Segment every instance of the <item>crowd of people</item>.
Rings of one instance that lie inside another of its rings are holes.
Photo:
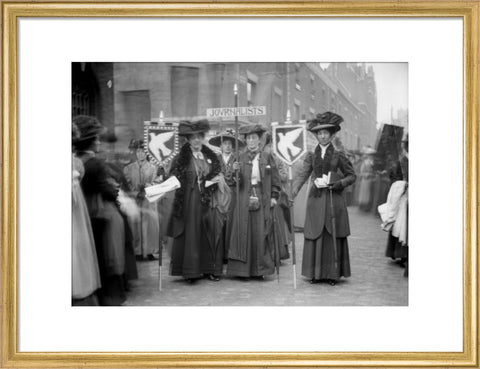
[[[336,113],[325,112],[308,122],[307,128],[318,140],[317,147],[303,158],[300,171],[290,187],[287,169],[284,163],[272,153],[270,133],[260,123],[241,126],[237,136],[230,130],[206,139],[211,126],[207,120],[179,122],[178,133],[183,144],[167,169],[154,165],[146,157],[143,141],[131,140],[131,160],[121,160],[104,147],[116,140],[95,117],[78,116],[73,119],[72,130],[73,156],[72,196],[73,216],[73,272],[72,305],[120,305],[124,303],[132,279],[138,278],[136,262],[161,258],[162,244],[167,238],[171,240],[170,275],[182,277],[189,285],[205,278],[216,283],[225,275],[247,280],[261,280],[277,271],[283,260],[290,258],[289,247],[294,231],[290,220],[293,200],[306,181],[310,181],[304,230],[304,242],[301,275],[312,283],[327,283],[334,286],[340,278],[351,276],[348,240],[350,233],[347,205],[357,205],[365,212],[376,206],[372,194],[373,162],[366,152],[362,162],[332,144],[344,119]],[[171,196],[156,202],[147,201],[145,189],[174,175],[181,185]],[[388,238],[387,257],[407,259],[405,239],[392,229]],[[396,169],[396,178],[405,178],[407,165],[404,159]]]

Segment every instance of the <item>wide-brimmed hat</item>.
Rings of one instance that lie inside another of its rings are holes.
[[[73,124],[77,127],[80,134],[74,141],[77,142],[84,141],[93,138],[102,134],[106,132],[106,128],[100,123],[96,117],[83,115],[80,115],[73,118]]]
[[[228,130],[226,131],[221,133],[209,139],[209,144],[220,147],[223,142],[228,140],[232,142],[233,147],[236,147],[237,140],[233,130]],[[245,145],[243,141],[239,138],[238,141],[238,145],[239,147],[243,147]]]
[[[341,128],[340,125],[343,121],[343,118],[339,115],[335,113],[331,112],[326,112],[318,115],[313,119],[308,121],[307,129],[312,132],[315,132],[322,129],[326,129],[334,133],[340,131]]]
[[[201,120],[193,122],[189,121],[181,121],[179,124],[179,132],[178,134],[182,136],[186,136],[199,133],[205,133],[209,131],[210,130],[210,126],[208,120],[204,119]]]
[[[266,128],[264,127],[260,124],[248,124],[250,125],[241,126],[238,133],[246,136],[255,133],[259,135],[260,137],[265,131],[266,133]]]

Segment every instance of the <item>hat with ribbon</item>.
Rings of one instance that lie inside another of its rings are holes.
[[[209,144],[213,145],[214,146],[220,147],[223,142],[228,140],[232,142],[233,147],[236,147],[237,140],[235,134],[233,130],[227,130],[209,139]],[[243,147],[245,145],[243,141],[239,138],[238,140],[239,148]]]
[[[260,137],[265,131],[266,133],[266,128],[264,127],[260,124],[248,124],[250,125],[245,125],[240,127],[239,131],[239,135],[240,134],[247,136],[254,133],[258,134]]]
[[[99,122],[97,118],[92,116],[80,115],[73,118],[73,124],[77,126],[79,133],[79,137],[75,138],[75,142],[85,141],[86,140],[91,139],[102,134],[106,132],[106,128]]]
[[[312,132],[315,132],[322,129],[326,129],[333,133],[340,131],[341,128],[340,125],[344,120],[341,116],[335,113],[331,112],[326,112],[318,115],[313,119],[308,121],[307,129]]]
[[[205,133],[209,131],[210,130],[210,126],[208,120],[204,119],[201,120],[193,122],[187,121],[181,121],[179,124],[179,132],[178,134],[182,136],[188,136],[194,134],[201,133]]]

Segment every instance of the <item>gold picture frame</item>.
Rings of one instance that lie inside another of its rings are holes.
[[[212,2],[190,1],[135,2],[61,1],[38,2],[2,1],[2,78],[2,182],[1,333],[1,366],[18,368],[119,367],[129,368],[150,367],[154,368],[173,367],[311,367],[319,366],[346,367],[478,367],[478,216],[479,207],[478,188],[478,173],[479,144],[478,139],[479,117],[479,20],[480,1],[286,1],[280,2],[252,1],[218,1]],[[135,352],[18,352],[17,347],[17,266],[17,197],[18,193],[17,150],[17,61],[17,19],[22,17],[160,17],[286,17],[290,16],[325,17],[458,17],[463,20],[463,352],[166,352]]]

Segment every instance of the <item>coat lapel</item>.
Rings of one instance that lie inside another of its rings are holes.
[[[260,153],[259,162],[260,174],[262,182],[263,181],[265,177],[265,172],[267,164],[267,162],[266,158],[263,153]]]

